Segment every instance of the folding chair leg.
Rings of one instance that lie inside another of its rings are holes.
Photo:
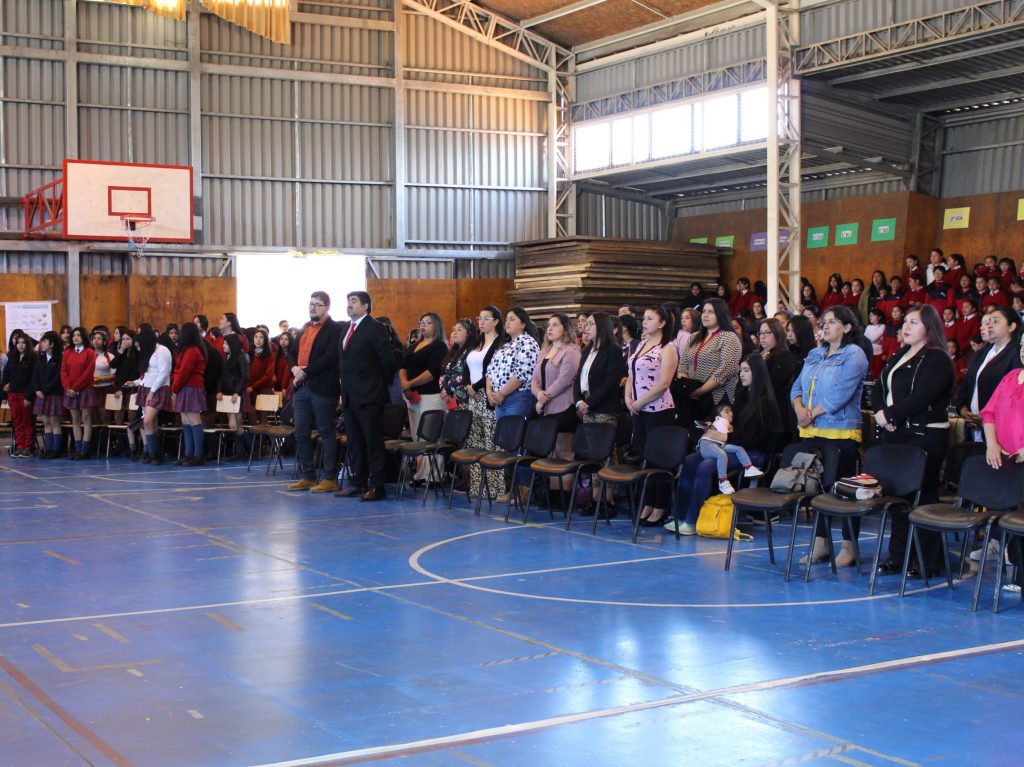
[[[816,532],[819,515],[818,511],[814,510],[812,518],[811,538],[807,555],[807,560],[805,568],[804,583],[809,582],[809,577],[812,564],[814,547],[814,539],[816,536]],[[831,530],[827,527],[827,532],[826,539],[831,540]]]
[[[454,491],[454,486],[456,481],[457,465],[453,465],[452,475],[448,496],[448,504],[447,506],[448,510],[451,510],[452,506]]]
[[[947,585],[950,590],[953,590],[954,586],[951,570],[948,543],[948,534],[945,532],[940,533],[941,537]]]
[[[530,483],[525,506],[522,510],[523,516],[523,524],[526,524],[532,499],[532,495],[535,483],[538,476],[531,471],[530,478]],[[549,512],[550,510],[550,502],[549,504]]]
[[[771,512],[765,512],[765,518],[766,534],[769,552],[770,564],[776,565],[776,560],[773,539],[773,532],[771,518]]]
[[[577,468],[574,478],[570,495],[569,505],[566,514],[566,530],[570,530],[573,509],[574,509],[577,486],[580,480],[580,470]]]
[[[858,576],[862,576],[862,567],[860,555],[858,536],[854,534],[854,529],[852,517],[847,519],[851,543],[853,549]]]
[[[675,524],[675,536],[676,540],[679,540],[681,536],[680,531],[680,526],[676,510],[677,480],[673,477],[670,483],[670,501],[672,505],[672,513]]]
[[[883,507],[880,518],[879,527],[874,556],[869,579],[869,596],[873,595],[882,548],[885,530],[885,526],[888,515],[888,509]]]
[[[477,517],[481,514],[482,498],[486,482],[487,469],[482,466],[480,468],[480,477],[474,513]],[[508,521],[508,511],[505,518],[506,524]]]
[[[982,553],[977,580],[975,584],[972,602],[972,611],[977,611],[981,588],[981,583],[983,579],[988,545],[991,535],[992,519],[990,519],[986,526],[985,544]],[[999,567],[1000,571],[1002,568],[1003,548],[1001,549]],[[969,537],[965,535],[965,538]]]
[[[922,547],[920,541],[920,537],[915,527],[913,538],[912,538],[918,561],[918,569],[921,574],[923,583],[926,589],[929,587],[929,583],[927,575],[927,569],[924,562]]]
[[[1002,583],[1002,577],[1004,566],[1004,560],[1007,542],[1007,534],[1005,530],[1000,533],[1000,559],[996,571],[996,578],[992,609],[994,613],[998,613]],[[981,578],[981,572],[979,571],[978,577]]]
[[[796,538],[798,526],[800,505],[799,499],[794,502],[787,560],[787,564],[784,579],[785,582],[790,582],[792,566],[794,557]]]
[[[639,514],[641,510],[637,505],[634,490],[634,485],[630,484],[630,504],[633,521],[633,531],[632,542],[637,543],[640,522]],[[646,496],[648,477],[645,477],[641,488],[640,499],[641,504]]]
[[[602,512],[602,507],[604,503],[605,482],[601,479],[597,479],[596,484],[598,491],[598,498],[594,513],[591,533],[595,536],[599,518]]]
[[[731,523],[727,546],[727,553],[724,568],[726,572],[730,570],[731,561],[734,545],[735,534],[738,516],[740,510],[734,506]]]
[[[905,590],[911,552],[911,547],[916,539],[916,527],[912,521],[909,527],[909,538],[905,549],[901,575],[900,589],[899,593],[901,598],[905,596]]]

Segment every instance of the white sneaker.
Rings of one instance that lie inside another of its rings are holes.
[[[676,520],[672,520],[663,526],[666,531],[674,533],[677,531],[677,525],[679,534],[688,536],[696,533],[695,525],[689,524],[684,521],[677,522]]]
[[[1021,593],[1021,586],[1012,583],[1002,585],[1002,590],[1007,592],[1014,593]]]
[[[987,561],[998,561],[1000,553],[1000,545],[998,540],[993,538],[989,540],[987,544],[988,550],[986,557]],[[980,562],[982,554],[982,548],[980,547],[969,554],[969,558],[973,561]]]
[[[763,476],[764,472],[755,466],[752,465],[744,471],[743,477],[748,478],[757,478]]]
[[[719,489],[721,494],[729,495],[736,493],[735,489],[729,480],[723,480],[719,482]]]

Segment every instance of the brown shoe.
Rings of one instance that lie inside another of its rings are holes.
[[[337,484],[335,480],[325,478],[314,484],[310,489],[310,493],[334,493],[337,489]]]
[[[288,491],[303,491],[308,490],[317,486],[315,481],[303,478],[288,485]]]

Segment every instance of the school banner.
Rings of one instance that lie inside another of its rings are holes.
[[[700,238],[692,238],[688,241],[693,244],[708,244],[709,238],[707,237],[702,237]]]
[[[53,329],[52,322],[52,306],[54,302],[48,301],[14,303],[10,302],[4,304],[5,314],[5,322],[8,334],[15,329],[20,329],[34,339],[39,339],[42,334]]]
[[[895,239],[896,229],[896,218],[890,218],[888,219],[877,219],[872,222],[872,230],[870,239],[872,242],[883,241],[891,241]]]
[[[812,227],[808,228],[806,247],[807,249],[824,248],[828,246],[829,242],[829,226],[820,226],[818,227]]]
[[[835,236],[834,245],[841,246],[855,245],[858,241],[859,225],[858,223],[845,224],[837,225],[835,232]]]
[[[955,208],[945,209],[943,219],[943,229],[965,229],[969,228],[970,212],[970,207]]]
[[[768,232],[761,232],[759,233],[755,233],[751,235],[750,246],[750,251],[767,251]]]
[[[735,237],[734,235],[730,235],[726,236],[717,236],[715,242],[716,247],[722,248],[733,249]]]

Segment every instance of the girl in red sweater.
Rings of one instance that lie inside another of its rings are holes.
[[[174,396],[174,410],[180,414],[184,444],[184,456],[176,463],[186,466],[204,465],[204,439],[201,413],[206,409],[206,397],[204,383],[208,347],[202,342],[198,328],[192,323],[186,323],[180,328],[178,352],[171,380],[171,391]]]
[[[278,336],[277,343],[278,348],[275,360],[275,372],[276,384],[279,391],[286,392],[292,384],[293,380],[291,369],[296,363],[292,350],[292,337],[287,331]]]
[[[252,355],[249,371],[249,378],[246,392],[254,408],[257,396],[264,394],[272,394],[274,390],[275,378],[275,356],[272,352],[268,334],[263,329],[254,331]],[[265,423],[267,416],[266,411],[256,411],[256,418],[259,423]]]
[[[70,338],[71,345],[63,352],[61,366],[61,381],[64,391],[64,407],[68,409],[71,415],[75,449],[69,457],[73,461],[87,458],[92,432],[92,409],[97,403],[94,382],[96,355],[94,351],[86,345],[87,331],[82,327],[77,327],[72,330]]]

